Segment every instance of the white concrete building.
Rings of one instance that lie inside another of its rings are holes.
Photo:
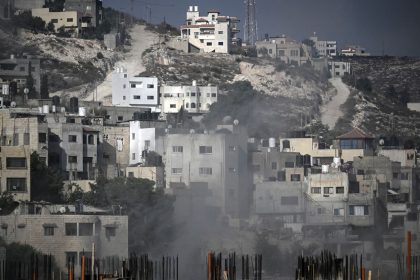
[[[288,64],[293,63],[300,65],[308,61],[310,56],[306,46],[301,43],[283,35],[278,37],[269,37],[262,41],[257,41],[256,45],[258,57],[267,57],[277,58]]]
[[[191,113],[207,113],[210,107],[213,103],[217,102],[218,96],[218,87],[209,85],[207,86],[197,86],[195,81],[193,81],[191,86],[160,86],[161,106],[163,113],[178,113],[182,106],[185,111]]]
[[[130,154],[129,164],[132,165],[145,162],[145,153],[150,152],[159,152],[163,150],[156,139],[162,134],[162,128],[153,127],[153,125],[148,125],[150,126],[143,125],[141,121],[130,121]]]
[[[333,41],[319,40],[315,32],[314,35],[309,38],[314,43],[314,47],[316,50],[318,54],[318,56],[325,57],[332,57],[337,56],[337,42]]]
[[[32,9],[32,17],[40,17],[47,24],[53,22],[55,31],[62,27],[66,30],[76,34],[80,33],[81,26],[79,21],[80,17],[79,13],[76,11],[51,12],[50,12],[48,8],[40,8],[36,9]]]
[[[112,103],[114,106],[131,107],[136,107],[151,108],[153,112],[159,106],[158,79],[155,77],[137,77],[129,75],[125,69],[121,68],[117,68],[113,73],[112,80]]]
[[[344,56],[370,56],[370,53],[367,53],[365,49],[359,46],[349,46],[341,50],[341,55]]]
[[[336,61],[330,60],[332,61],[328,61],[328,69],[331,75],[331,77],[342,77],[346,75],[347,74],[351,74],[351,64],[350,62],[342,61]]]
[[[181,26],[181,38],[187,38],[189,42],[189,52],[206,52],[229,53],[231,46],[237,44],[236,34],[240,31],[237,27],[238,20],[237,17],[221,16],[218,10],[209,10],[206,16],[199,14],[198,6],[189,6],[186,19],[186,24]]]

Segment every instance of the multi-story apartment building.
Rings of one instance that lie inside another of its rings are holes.
[[[131,178],[138,178],[147,179],[155,182],[154,188],[164,188],[164,168],[161,166],[147,166],[140,164],[134,164],[136,165],[131,165],[126,168],[126,177]]]
[[[15,109],[4,109],[0,110],[0,125],[2,130],[1,135],[1,140],[2,146],[29,146],[29,153],[37,152],[41,158],[48,164],[48,126],[45,117],[45,115],[37,113],[32,113],[26,110],[21,110],[17,108]]]
[[[92,244],[95,244],[95,259],[103,259],[107,257],[114,257],[122,259],[128,258],[128,216],[124,215],[116,215],[103,210],[85,206],[79,209],[72,205],[54,205],[35,203],[20,204],[15,213],[1,216],[2,222],[0,232],[0,236],[6,243],[10,243],[14,242],[24,244],[28,244],[44,254],[51,254],[54,258],[56,264],[61,271],[67,271],[67,266],[71,260],[75,263],[75,267],[79,265],[79,261],[83,254],[89,258],[92,256]],[[80,277],[80,270],[75,269],[75,277]],[[108,271],[108,273],[113,273],[113,271]],[[106,270],[103,266],[102,271]]]
[[[0,175],[1,193],[6,191],[13,194],[15,201],[29,201],[31,198],[31,184],[30,175],[31,171],[30,166],[31,151],[29,145],[9,146],[2,146],[0,148]]]
[[[129,75],[124,68],[117,68],[112,75],[112,103],[114,106],[133,107],[142,107],[156,109],[159,104],[158,83],[158,79],[155,77],[136,77]]]
[[[198,6],[189,6],[186,18],[186,24],[181,26],[181,39],[188,39],[190,52],[204,52],[229,53],[233,44],[234,46],[237,42],[236,34],[240,31],[237,27],[238,20],[237,17],[221,16],[219,11],[215,10],[209,10],[206,16],[199,14]]]
[[[73,11],[53,12],[48,9],[50,8],[40,8],[36,9],[32,9],[32,17],[40,17],[47,24],[51,22],[54,26],[55,32],[60,28],[64,28],[64,30],[72,33],[77,34],[81,32],[81,28],[82,26],[80,20],[80,15],[77,11]]]
[[[108,178],[112,178],[120,176],[124,176],[125,172],[125,168],[129,165],[130,147],[130,127],[128,123],[123,124],[110,126],[103,126],[103,143],[101,164],[101,170],[104,175]]]
[[[167,135],[164,138],[164,147],[165,149],[164,160],[166,179],[166,187],[170,188],[181,184],[191,189],[193,185],[200,185],[207,190],[206,204],[217,209],[223,214],[233,217],[242,217],[247,215],[249,204],[250,181],[247,164],[247,134],[242,127],[235,125],[222,125],[217,127],[217,131],[212,131],[205,133],[196,133],[194,130],[189,133],[179,133],[169,130]]]
[[[102,24],[103,17],[102,2],[101,0],[66,0],[64,4],[64,11],[76,11],[80,14],[81,24],[81,28],[91,28],[89,27],[95,28]]]
[[[38,58],[26,55],[18,58],[13,55],[8,59],[0,60],[0,83],[5,83],[16,82],[18,91],[23,91],[27,84],[28,77],[31,76],[33,79],[33,85],[35,90],[40,94],[41,82],[41,74],[40,59]],[[9,96],[10,100],[13,100],[14,96]],[[10,89],[7,94],[11,94]]]
[[[319,40],[316,34],[314,32],[313,36],[309,37],[309,40],[311,40],[316,51],[318,56],[325,57],[333,57],[337,56],[337,42],[335,41],[331,41]]]
[[[269,37],[262,41],[257,41],[256,45],[258,57],[268,56],[273,58],[277,58],[289,64],[291,63],[295,63],[298,65],[305,63],[309,60],[309,52],[306,48],[306,46],[294,40],[283,35],[279,37]]]
[[[165,85],[160,87],[161,104],[162,112],[165,113],[178,113],[181,107],[187,112],[192,113],[207,113],[213,103],[217,102],[218,96],[218,87],[209,85],[207,86],[197,86],[196,81],[193,81],[191,86],[169,86]]]
[[[98,158],[100,158],[102,153],[101,148],[102,130],[83,124],[85,117],[75,115],[51,114],[47,116],[49,131],[49,162],[51,166],[57,167],[63,171],[69,180],[88,179],[94,179],[98,174]]]

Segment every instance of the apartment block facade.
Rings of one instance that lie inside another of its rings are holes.
[[[80,19],[80,15],[77,11],[73,11],[53,12],[48,9],[50,8],[41,8],[37,9],[32,9],[32,17],[39,17],[47,24],[51,22],[54,26],[56,33],[59,28],[63,28],[67,31],[76,34],[76,35],[81,32],[81,27],[82,27]]]

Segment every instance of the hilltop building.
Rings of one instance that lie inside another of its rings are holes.
[[[305,63],[309,60],[309,52],[303,44],[283,35],[279,37],[267,37],[265,40],[256,42],[256,45],[258,57],[262,57],[266,56],[279,59],[288,64],[295,63],[298,65]]]
[[[316,34],[314,32],[313,36],[309,37],[309,40],[311,40],[316,51],[318,56],[323,57],[333,57],[337,56],[337,42],[333,41],[319,40]]]
[[[48,9],[50,8],[41,8],[37,9],[32,9],[32,17],[40,17],[47,24],[51,22],[54,26],[55,32],[60,28],[64,28],[65,31],[72,33],[76,35],[81,32],[81,24],[79,14],[77,11],[73,11],[53,12]]]
[[[359,46],[349,46],[341,50],[341,55],[343,56],[347,56],[351,57],[356,56],[370,56],[370,53],[367,53],[365,49]]]
[[[64,11],[77,11],[80,15],[80,22],[82,28],[95,28],[99,26],[102,22],[103,18],[102,1],[100,0],[66,0],[64,4]]]
[[[181,26],[181,38],[188,39],[189,45],[189,52],[204,52],[229,53],[231,49],[232,45],[236,45],[238,41],[236,35],[240,30],[236,27],[239,21],[237,17],[226,16],[222,16],[218,10],[209,10],[206,16],[199,14],[198,6],[189,6],[186,18],[186,24]]]

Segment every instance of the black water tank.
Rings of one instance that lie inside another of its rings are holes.
[[[52,99],[52,105],[57,107],[60,106],[60,97],[58,96],[53,96]]]
[[[311,164],[311,156],[307,154],[306,153],[303,157],[303,162],[304,166],[310,166]]]
[[[78,113],[79,108],[78,99],[77,97],[73,97],[71,98],[70,99],[70,107],[69,109],[70,113]]]

